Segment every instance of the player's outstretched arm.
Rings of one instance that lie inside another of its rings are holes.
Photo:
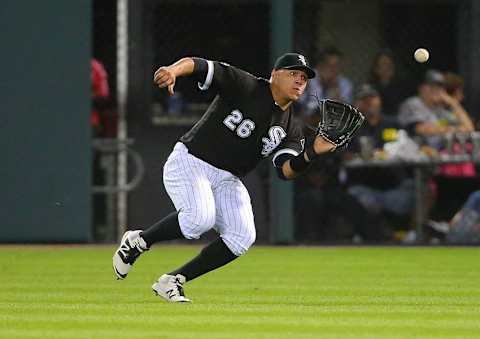
[[[167,87],[170,94],[173,95],[176,78],[178,77],[191,75],[194,70],[195,64],[193,59],[189,57],[186,57],[179,60],[171,65],[158,68],[154,74],[154,81],[159,88],[163,88]]]
[[[308,168],[310,162],[316,159],[323,154],[347,147],[355,134],[364,122],[364,115],[354,107],[348,104],[327,99],[317,101],[321,114],[321,120],[317,128],[316,135],[313,145],[308,146],[302,153],[297,156],[284,161],[281,165],[275,164],[279,171],[279,175],[285,179],[293,179]]]
[[[287,180],[293,179],[297,177],[307,169],[311,161],[323,154],[331,152],[335,150],[336,146],[319,135],[318,134],[315,138],[313,145],[310,146],[304,151],[297,156],[291,158],[284,162],[281,168],[282,173],[283,177]]]

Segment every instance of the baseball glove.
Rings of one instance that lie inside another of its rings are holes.
[[[335,145],[337,149],[346,148],[354,136],[357,131],[361,126],[365,118],[356,108],[348,104],[328,99],[318,100],[320,115],[320,121],[317,128],[317,134],[321,136],[329,142]]]

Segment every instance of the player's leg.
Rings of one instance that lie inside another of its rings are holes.
[[[140,236],[145,242],[148,247],[158,242],[171,240],[180,239],[184,238],[178,220],[178,212],[176,211],[171,213],[156,223],[141,232]]]
[[[144,231],[142,235],[146,241],[152,244],[159,241],[170,240],[165,237],[179,235],[183,238],[190,239],[198,239],[201,235],[209,230],[214,226],[215,220],[215,202],[212,187],[212,180],[216,175],[214,168],[201,160],[190,154],[185,146],[181,143],[177,143],[174,153],[172,153],[164,167],[163,179],[165,188],[175,207],[177,212],[170,215],[165,222],[161,222]]]
[[[232,253],[221,239],[220,237],[207,246],[194,258],[181,267],[175,270],[161,276],[152,286],[153,291],[158,295],[171,302],[180,302],[191,301],[184,296],[183,286],[186,282],[224,265],[237,258],[238,256]]]
[[[195,239],[213,227],[215,219],[215,204],[207,170],[200,168],[205,164],[189,154],[184,146],[181,144],[177,145],[165,164],[163,176],[165,187],[177,210],[144,231],[139,230],[127,232],[123,237],[122,242],[113,259],[113,265],[118,278],[121,279],[125,278],[138,256],[150,247],[155,242],[182,238]]]
[[[249,195],[247,190],[241,181],[228,173],[228,180],[222,181],[214,190],[216,210],[216,229],[221,236],[208,245],[200,252],[198,256],[183,266],[168,274],[173,275],[180,274],[186,278],[186,281],[190,281],[202,275],[227,264],[245,253],[255,240],[255,234],[254,218]]]
[[[181,267],[167,274],[174,276],[179,274],[185,277],[186,281],[190,281],[202,275],[222,266],[223,266],[239,257],[232,252],[221,238],[219,237],[202,249],[202,251],[193,259]]]
[[[250,197],[247,189],[239,178],[233,176],[233,180],[228,180],[226,185],[222,185],[214,192],[216,207],[216,230],[220,235],[221,239],[231,253],[238,257],[246,253],[255,241],[256,237],[254,218]]]
[[[120,244],[114,254],[112,259],[113,269],[116,275],[119,280],[126,278],[128,274],[134,263],[140,255],[149,249],[145,242],[139,235],[141,231],[139,229],[134,231],[129,231],[125,232],[121,239]]]
[[[184,238],[179,226],[177,212],[173,212],[144,231],[138,230],[125,232],[120,243],[120,245],[113,257],[113,267],[118,279],[124,279],[136,260],[143,252],[148,251],[150,247],[154,242],[178,239]]]
[[[166,164],[164,172],[164,185],[178,212],[177,217],[178,226],[183,237],[190,239],[197,239],[204,233],[213,227],[215,222],[215,202],[211,184],[218,175],[219,170],[188,153],[185,146],[181,145],[178,156]],[[173,272],[163,275],[151,286],[154,292],[166,300],[172,302],[180,302],[191,301],[184,296],[183,285],[187,278],[180,272]],[[163,239],[168,232],[163,231],[164,223],[159,225],[155,225],[146,231],[145,238],[152,243]]]

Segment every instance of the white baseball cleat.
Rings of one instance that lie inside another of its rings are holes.
[[[191,302],[191,300],[185,297],[184,292],[183,286],[186,282],[186,278],[182,275],[178,274],[176,276],[164,274],[152,285],[153,292],[164,299],[169,302]]]
[[[112,259],[113,263],[113,268],[118,280],[119,279],[125,279],[128,273],[132,267],[137,258],[145,251],[149,250],[149,249],[143,238],[140,237],[141,230],[134,231],[127,231],[123,236],[119,247],[116,251]]]

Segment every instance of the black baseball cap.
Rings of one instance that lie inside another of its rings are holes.
[[[423,83],[426,84],[432,85],[445,86],[445,78],[443,74],[439,71],[438,70],[430,69],[425,74],[424,80]]]
[[[287,69],[300,70],[304,71],[309,79],[314,78],[316,75],[315,71],[311,68],[308,61],[305,56],[297,53],[286,53],[279,57],[276,61],[274,66],[274,70],[283,69]]]
[[[379,93],[372,85],[368,84],[362,84],[356,93],[355,98],[357,100],[361,100],[370,97],[374,97],[379,96]]]

